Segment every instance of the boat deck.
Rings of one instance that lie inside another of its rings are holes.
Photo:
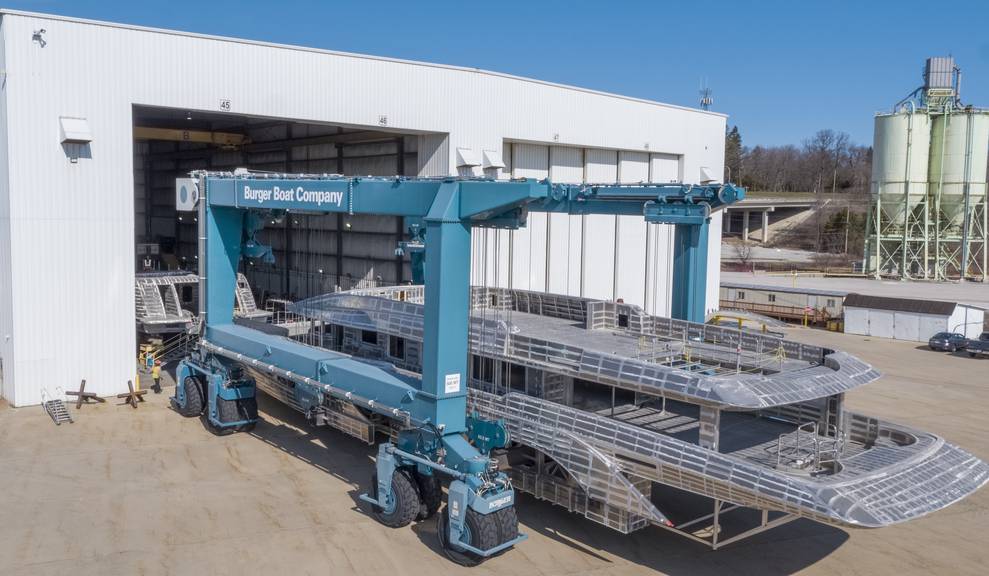
[[[624,304],[588,301],[579,298],[504,290],[476,291],[470,331],[471,350],[477,355],[647,394],[736,410],[756,410],[814,400],[845,392],[875,380],[879,375],[869,365],[845,353],[739,330],[646,315],[638,307]],[[329,294],[294,304],[294,312],[331,324],[383,333],[421,342],[423,337],[422,305],[413,300],[415,287],[374,290],[372,295],[354,292]]]
[[[718,452],[743,458],[759,465],[790,472],[807,474],[813,470],[797,464],[810,462],[814,452],[805,445],[798,449],[793,448],[792,440],[796,429],[794,424],[748,412],[721,412]],[[664,408],[661,401],[650,401],[642,405],[628,404],[615,405],[613,410],[603,395],[590,403],[586,396],[577,399],[578,405],[597,414],[694,444],[699,444],[700,419],[698,406],[674,401],[667,401]],[[881,437],[870,447],[860,442],[846,441],[839,456],[840,467],[828,475],[835,478],[850,478],[870,472],[883,463],[887,464],[903,458],[899,453],[903,447],[887,437]],[[792,441],[783,443],[783,455],[779,455],[781,435]],[[811,433],[803,433],[805,441],[810,443]],[[821,441],[831,440],[824,436],[818,436]],[[858,458],[869,451],[869,458]]]
[[[472,311],[475,318],[502,321],[517,329],[517,334],[568,346],[636,360],[664,365],[690,371],[700,371],[707,375],[723,375],[741,373],[772,373],[797,370],[812,366],[810,362],[786,358],[780,355],[776,347],[760,351],[729,349],[715,344],[687,339],[675,339],[661,335],[640,335],[625,330],[587,329],[583,322],[567,319],[509,310],[480,309]]]

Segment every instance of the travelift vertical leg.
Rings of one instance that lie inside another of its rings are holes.
[[[433,413],[429,415],[433,423],[443,427],[443,435],[465,431],[467,383],[466,378],[470,288],[470,225],[459,220],[458,187],[456,183],[447,183],[441,190],[425,220],[426,228],[425,289],[422,392],[436,396]]]
[[[704,322],[706,309],[707,263],[709,219],[705,219],[703,223],[698,225],[681,224],[676,226],[674,240],[673,286],[671,317],[694,322]]]

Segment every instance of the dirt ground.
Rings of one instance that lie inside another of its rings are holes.
[[[520,496],[519,516],[529,541],[471,571],[449,563],[439,552],[433,520],[403,529],[387,529],[368,516],[356,496],[367,487],[372,468],[372,449],[339,433],[305,428],[300,416],[269,400],[261,402],[263,420],[253,433],[214,438],[197,419],[184,419],[167,408],[170,387],[135,410],[114,400],[72,411],[76,423],[56,427],[39,407],[0,409],[0,574],[132,575],[137,574],[454,574],[458,573],[519,575],[730,574],[985,574],[989,561],[989,488],[935,515],[880,530],[843,530],[800,520],[715,552],[655,527],[626,537],[527,496]],[[849,407],[940,434],[989,460],[989,361],[926,351],[915,344],[793,328],[789,337],[851,351],[885,372],[885,378],[849,395]]]

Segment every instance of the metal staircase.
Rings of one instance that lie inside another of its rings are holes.
[[[239,313],[243,316],[249,317],[255,315],[259,310],[247,280],[243,274],[238,274],[238,278],[236,288],[236,292],[237,306]]]
[[[163,364],[187,356],[192,350],[198,342],[200,337],[198,329],[182,332],[164,341],[157,347],[152,349],[151,352],[155,360],[160,360]],[[198,322],[194,322],[194,327],[198,327]]]
[[[166,315],[166,310],[156,283],[147,283],[143,282],[136,285],[135,289],[137,298],[139,310],[143,312],[142,317],[156,317],[164,318]]]
[[[189,313],[182,309],[179,300],[179,296],[174,284],[172,284],[166,288],[166,292],[163,296],[163,301],[166,315],[179,317],[187,315]]]
[[[52,397],[45,388],[42,388],[42,405],[46,412],[52,419],[56,425],[60,425],[65,422],[74,423],[74,422],[62,398]]]

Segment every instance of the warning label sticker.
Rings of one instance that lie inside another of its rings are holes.
[[[445,393],[448,394],[456,393],[460,392],[460,387],[461,377],[459,373],[452,374],[447,374],[445,377]]]

